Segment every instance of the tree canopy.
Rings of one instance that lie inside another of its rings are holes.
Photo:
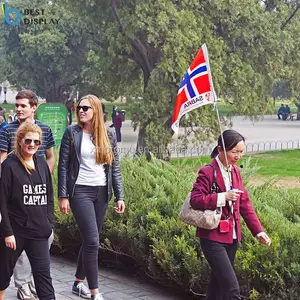
[[[246,0],[214,1],[176,1],[172,0],[142,1],[135,0],[123,1],[75,1],[71,3],[74,10],[86,12],[84,17],[88,18],[92,29],[100,33],[98,43],[100,51],[94,50],[93,55],[98,57],[99,63],[105,52],[106,63],[98,64],[97,68],[111,82],[111,78],[120,75],[123,80],[121,84],[113,89],[127,89],[123,86],[131,87],[137,93],[130,100],[134,124],[139,127],[139,146],[157,147],[163,143],[168,144],[172,135],[168,135],[172,112],[178,87],[190,63],[203,43],[208,46],[214,84],[217,94],[233,106],[236,114],[240,113],[252,116],[265,113],[268,108],[266,101],[272,94],[273,87],[279,81],[293,75],[290,70],[294,67],[292,61],[288,58],[291,51],[295,60],[297,43],[293,33],[296,22],[289,18],[298,5],[290,1],[250,1]],[[209,106],[190,112],[190,117],[184,121],[186,125],[201,126],[196,132],[195,139],[209,138],[217,133],[216,119]],[[122,71],[116,73],[116,68]],[[293,26],[288,25],[293,21]],[[290,65],[286,65],[288,59]]]
[[[134,126],[139,128],[138,149],[150,149],[168,145],[173,137],[170,126],[177,90],[188,67],[203,43],[207,43],[213,79],[217,95],[233,106],[234,113],[254,116],[265,113],[268,108],[266,100],[272,96],[273,87],[280,82],[287,82],[296,95],[299,90],[300,60],[298,56],[300,20],[297,15],[299,7],[296,1],[276,0],[222,0],[218,1],[172,0],[141,1],[137,0],[72,0],[47,2],[47,6],[54,16],[59,15],[59,26],[31,26],[6,29],[6,42],[4,46],[9,67],[8,79],[15,84],[34,87],[40,95],[52,101],[59,98],[58,94],[74,84],[83,92],[93,92],[101,97],[110,98],[125,94],[128,100]],[[195,140],[214,138],[218,131],[215,114],[210,106],[192,111],[181,123],[192,128]],[[24,0],[21,7],[26,7]]]
[[[76,20],[65,8],[62,1],[23,1],[16,0],[9,2],[10,7],[16,7],[22,11],[25,9],[44,9],[44,16],[27,16],[28,19],[37,18],[46,19],[49,23],[51,19],[57,20],[59,24],[33,24],[29,25],[23,24],[16,26],[2,24],[4,39],[3,45],[5,56],[5,71],[6,79],[13,85],[19,88],[28,88],[33,90],[40,96],[45,98],[51,102],[60,102],[64,100],[64,93],[69,92],[71,87],[81,82],[81,68],[85,60],[85,51],[86,43],[84,23],[80,19]]]

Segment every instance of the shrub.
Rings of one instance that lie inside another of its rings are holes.
[[[127,210],[124,215],[115,214],[112,200],[109,207],[106,220],[101,237],[103,248],[123,255],[130,256],[147,275],[159,282],[166,285],[173,285],[187,291],[192,291],[196,293],[204,293],[208,284],[210,273],[209,267],[201,251],[198,240],[195,236],[195,229],[182,223],[178,219],[179,210],[196,177],[195,170],[181,164],[172,164],[154,159],[149,163],[143,158],[124,158],[121,162]],[[272,239],[272,245],[270,249],[260,245],[251,235],[243,222],[243,240],[238,251],[235,266],[243,295],[247,296],[251,299],[298,299],[300,295],[300,264],[300,239],[299,192],[274,188],[274,178],[260,187],[248,186],[249,193],[263,226]],[[61,251],[76,252],[80,243],[79,235],[72,216],[62,216],[56,206],[55,242]],[[256,170],[255,169],[243,168],[245,179]],[[56,184],[56,175],[54,175],[54,184]]]

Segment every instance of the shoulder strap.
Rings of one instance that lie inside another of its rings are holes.
[[[208,164],[208,166],[212,167],[214,169],[213,176],[213,182],[211,188],[211,193],[218,193],[219,191],[219,187],[216,182],[216,171],[215,167],[211,164]],[[229,219],[232,212],[230,207],[228,215],[227,214],[226,219]]]
[[[213,178],[212,182],[211,191],[213,193],[218,193],[219,191],[219,186],[217,185],[216,178],[216,171],[215,167],[211,164],[206,165],[209,166],[213,168]]]

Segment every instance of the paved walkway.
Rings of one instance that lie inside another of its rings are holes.
[[[125,275],[120,272],[101,267],[99,271],[99,287],[105,300],[169,300],[189,299],[189,296],[172,296],[170,290],[167,291],[162,288],[155,286],[143,281],[144,280],[129,275]],[[75,262],[70,261],[58,256],[52,256],[51,263],[51,272],[57,300],[70,299],[82,299],[77,296],[73,295],[71,291],[71,287],[73,283],[76,264]],[[12,300],[17,299],[16,290],[14,287],[13,280],[11,280],[11,284],[6,293],[5,299]]]
[[[271,150],[278,150],[285,149],[300,148],[300,135],[299,137],[300,121],[296,120],[292,121],[288,119],[287,121],[278,120],[276,115],[267,115],[254,122],[248,118],[243,116],[237,116],[230,119],[233,125],[227,127],[239,131],[246,139],[246,152],[253,152]],[[215,145],[215,142],[210,145],[200,140],[198,145],[189,144],[187,149],[181,146],[178,137],[174,135],[173,138],[173,143],[170,145],[171,157],[189,157],[209,154]],[[121,154],[135,155],[138,132],[133,130],[130,120],[126,120],[123,124],[122,131],[122,142],[117,145]],[[185,130],[184,128],[180,128],[180,135],[184,134]]]

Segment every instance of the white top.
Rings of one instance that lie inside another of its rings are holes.
[[[221,162],[218,156],[217,155],[216,160],[217,162],[221,171],[222,176],[224,181],[224,186],[225,184],[226,191],[230,190],[231,185],[229,175],[230,174],[231,177],[231,173],[232,167],[230,164],[229,169],[229,174],[227,170]],[[218,193],[217,204],[218,207],[227,205],[226,204],[225,196],[225,192],[221,193]],[[235,221],[233,217],[233,239],[237,239],[237,236],[235,226]],[[231,213],[233,213],[234,205],[232,205],[232,201],[228,201],[231,208]]]
[[[76,184],[92,186],[107,186],[106,179],[105,167],[101,164],[96,164],[95,150],[95,146],[91,139],[91,134],[83,132],[82,140],[81,145],[81,160],[79,172],[76,182]]]

